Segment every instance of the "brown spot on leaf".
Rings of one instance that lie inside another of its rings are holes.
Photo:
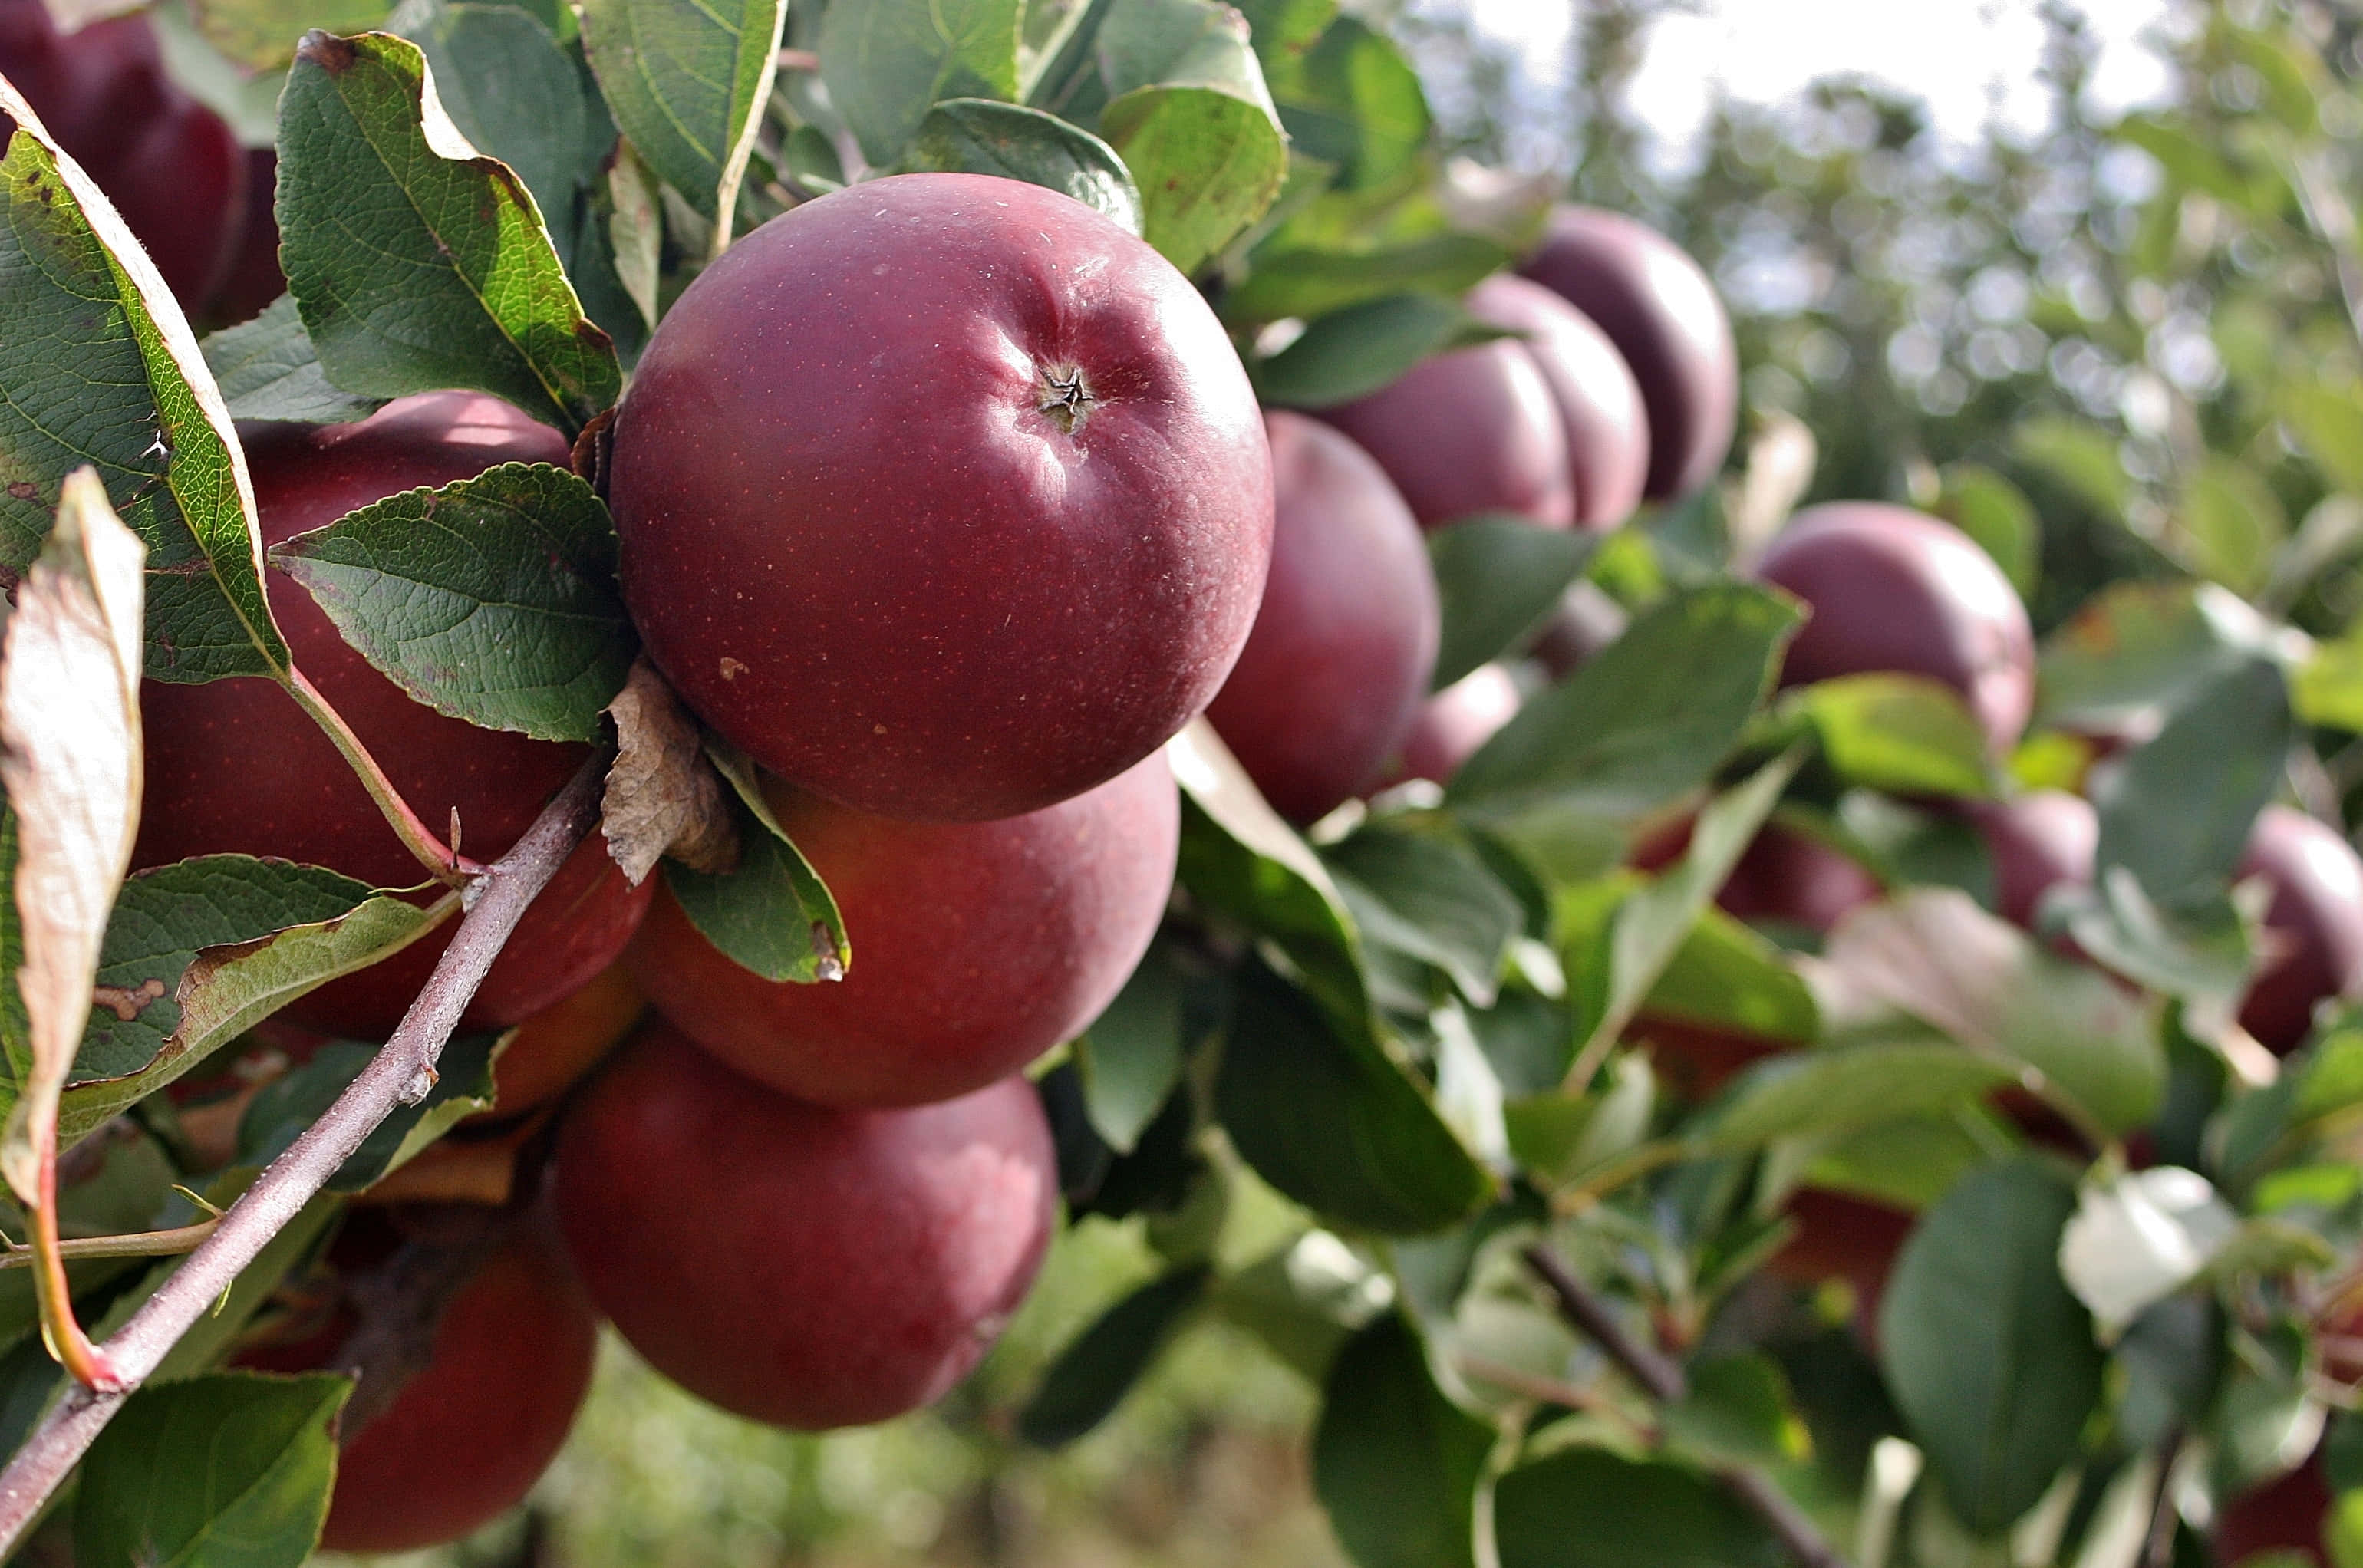
[[[134,1021],[149,1003],[162,999],[168,989],[161,978],[151,977],[135,988],[99,985],[94,988],[94,1005],[111,1010],[119,1021],[129,1022]]]
[[[296,60],[315,64],[332,76],[338,76],[350,69],[357,60],[358,52],[352,41],[316,28],[306,32],[297,46]]]

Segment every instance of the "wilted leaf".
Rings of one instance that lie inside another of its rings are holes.
[[[738,859],[738,839],[718,775],[705,757],[700,732],[645,657],[634,662],[625,686],[606,710],[616,725],[618,751],[605,785],[601,823],[612,856],[635,887],[667,853],[693,869],[711,874],[726,873]]]

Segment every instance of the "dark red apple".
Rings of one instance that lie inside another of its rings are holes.
[[[1525,279],[1504,274],[1484,279],[1466,298],[1466,306],[1481,322],[1522,334],[1521,344],[1542,371],[1557,403],[1569,457],[1576,527],[1591,530],[1611,529],[1629,517],[1641,502],[1649,465],[1649,431],[1639,386],[1622,355],[1595,323],[1550,290]]]
[[[2031,714],[2034,697],[2034,642],[2027,613],[2007,579],[1982,549],[1953,525],[1907,508],[1878,502],[1841,502],[1804,508],[1774,539],[1759,563],[1758,576],[1804,599],[1814,613],[1788,649],[1781,677],[1784,687],[1869,671],[1910,672],[1941,681],[1960,694],[1998,753],[2016,744]]]
[[[225,275],[246,215],[249,196],[247,156],[224,121],[168,79],[150,20],[142,15],[112,17],[63,36],[55,30],[40,0],[0,0],[0,72],[17,88],[61,147],[100,185],[154,260],[184,310],[196,311]],[[0,135],[10,125],[0,116]]]
[[[1844,1280],[1856,1291],[1856,1321],[1868,1325],[1877,1321],[1879,1304],[1897,1256],[1916,1221],[1914,1214],[1876,1201],[1808,1187],[1791,1195],[1782,1210],[1798,1227],[1789,1242],[1768,1262],[1767,1270],[1776,1277],[1808,1287],[1833,1279]]]
[[[141,689],[146,759],[143,814],[133,864],[149,867],[206,853],[242,853],[327,866],[381,888],[412,888],[427,879],[331,743],[276,682],[243,677],[192,686],[150,680]],[[295,581],[272,571],[266,581],[272,612],[300,668],[349,723],[424,821],[440,830],[456,809],[467,854],[487,862],[510,846],[590,751],[476,727],[416,702],[342,640],[326,613]],[[357,425],[253,426],[243,432],[266,547],[410,487],[447,484],[505,461],[566,462],[567,443],[501,402],[480,394],[439,393],[401,400]],[[581,988],[618,955],[643,914],[652,888],[630,889],[594,834],[532,906],[467,1011],[471,1026],[515,1024]],[[377,965],[311,992],[285,1010],[292,1021],[333,1032],[380,1039],[398,1021],[449,937],[448,925]]]
[[[2242,1025],[2269,1049],[2282,1055],[2295,1048],[2311,1033],[2316,1004],[2334,998],[2363,998],[2363,862],[2345,836],[2319,820],[2289,807],[2272,803],[2258,814],[2236,878],[2261,877],[2272,889],[2257,972],[2239,1015]]]
[[[1442,785],[1517,713],[1522,700],[1514,680],[1503,666],[1489,663],[1427,699],[1421,706],[1388,781],[1392,783],[1421,778]]]
[[[854,954],[847,978],[829,984],[771,983],[740,966],[706,943],[669,895],[660,900],[628,955],[634,973],[653,1004],[687,1035],[748,1076],[808,1101],[839,1107],[912,1105],[949,1099],[990,1085],[1082,1031],[1118,992],[1154,935],[1172,887],[1179,831],[1178,793],[1161,753],[1085,794],[1023,816],[982,823],[916,824],[860,813],[782,787],[769,792],[782,823],[838,899]]]
[[[644,1359],[693,1393],[737,1414],[790,1428],[818,1430],[877,1422],[938,1399],[982,1358],[1031,1286],[1053,1228],[1059,1180],[1048,1125],[1032,1086],[1015,1077],[941,1105],[892,1110],[835,1111],[790,1099],[737,1075],[661,1023],[640,1034],[571,1111],[562,1132],[551,1188],[564,1235],[594,1299]]]
[[[2288,1553],[2318,1568],[2329,1561],[2323,1540],[2323,1526],[2333,1501],[2317,1456],[2283,1476],[2235,1499],[2221,1509],[2211,1536],[2214,1560],[2224,1568],[2235,1568],[2252,1556],[2271,1552]]]
[[[1247,375],[1215,316],[1185,278],[1147,245],[1084,204],[1032,184],[969,174],[921,173],[872,181],[792,209],[742,238],[684,293],[652,337],[615,423],[610,494],[620,535],[625,591],[649,652],[687,701],[713,726],[787,780],[861,811],[920,821],[982,821],[1035,811],[1115,777],[1161,745],[1214,697],[1248,635],[1269,562],[1273,511],[1269,448]]]
[[[1403,745],[1426,692],[1441,634],[1437,588],[1416,522],[1381,468],[1345,435],[1304,415],[1277,411],[1267,415],[1277,511],[1271,569],[1257,620],[1239,660],[1207,712],[1214,725],[1272,806],[1299,823],[1314,822],[1348,799],[1368,793]]]
[[[1667,238],[1630,217],[1592,208],[1563,204],[1553,212],[1544,242],[1520,271],[1581,310],[1607,335],[1631,368],[1646,408],[1650,451],[1646,496],[1659,501],[1687,495],[1706,484],[1718,472],[1736,432],[1738,403],[1738,357],[1727,315],[1710,280],[1694,260]]]
[[[1987,845],[1992,868],[1996,913],[2023,927],[2033,929],[2043,896],[2054,885],[2088,886],[2093,878],[2099,830],[2095,811],[2086,799],[2060,790],[2036,790],[2004,801],[1970,802],[1965,812]]]
[[[544,1216],[536,1216],[486,1261],[444,1305],[433,1331],[431,1356],[374,1419],[346,1435],[320,1546],[327,1551],[372,1553],[406,1551],[459,1540],[519,1503],[560,1451],[588,1391],[595,1360],[598,1318]],[[348,1305],[330,1308],[319,1331],[295,1342],[252,1347],[238,1355],[239,1365],[294,1373],[335,1365],[359,1317]],[[383,1263],[403,1241],[380,1210],[354,1214],[330,1250],[330,1263],[349,1269]]]
[[[1716,898],[1719,907],[1742,921],[1799,926],[1825,936],[1850,911],[1880,898],[1882,889],[1875,877],[1854,859],[1809,834],[1775,823],[1767,823],[1745,851]]]
[[[225,324],[237,324],[252,318],[287,289],[279,257],[279,233],[273,212],[277,160],[273,149],[265,148],[248,150],[247,197],[240,231],[233,238],[230,258],[224,275],[207,305],[207,315]]]
[[[646,999],[625,964],[613,964],[580,989],[526,1019],[494,1064],[496,1106],[478,1117],[506,1119],[541,1107],[575,1082],[632,1031],[647,1009]]]
[[[1369,451],[1398,489],[1423,527],[1433,528],[1481,513],[1512,513],[1546,527],[1570,527],[1575,520],[1575,494],[1561,418],[1551,389],[1534,356],[1519,341],[1499,339],[1426,359],[1376,394],[1318,413]]]

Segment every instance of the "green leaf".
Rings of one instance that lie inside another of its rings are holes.
[[[2304,723],[2363,734],[2363,623],[2357,624],[2335,640],[2318,643],[2291,678],[2291,700],[2299,717]]]
[[[2047,471],[2088,503],[2113,520],[2122,518],[2131,495],[2131,483],[2118,457],[2115,441],[2098,427],[2069,416],[2044,416],[2019,425],[2013,436],[2013,445],[2020,458]]]
[[[283,294],[252,320],[208,336],[200,347],[235,419],[332,424],[359,421],[377,410],[383,401],[344,392],[327,383],[291,295]]]
[[[1298,152],[1337,167],[1340,185],[1352,190],[1382,185],[1409,171],[1427,144],[1431,124],[1428,105],[1416,72],[1392,40],[1350,16],[1335,21],[1310,49],[1281,55],[1277,71],[1270,52],[1263,52],[1270,91],[1283,126]]]
[[[1803,617],[1793,603],[1751,585],[1725,584],[1670,597],[1635,619],[1625,634],[1561,684],[1529,700],[1517,715],[1461,768],[1448,791],[1450,803],[1481,822],[1496,823],[1545,812],[1627,823],[1706,780],[1732,749],[1769,686],[1782,649]]]
[[[147,676],[195,682],[231,675],[282,676],[289,657],[263,598],[251,490],[227,412],[194,337],[151,261],[80,167],[58,153],[28,105],[0,80],[0,114],[17,125],[0,160],[0,319],[8,328],[0,346],[0,563],[12,581],[28,568],[49,531],[67,473],[86,464],[95,469],[116,512],[147,547]]]
[[[1115,1152],[1128,1154],[1170,1097],[1182,1071],[1185,1044],[1185,974],[1172,947],[1162,943],[1152,945],[1117,996],[1073,1044],[1086,1111],[1095,1132]]]
[[[239,1275],[222,1298],[178,1341],[150,1379],[152,1386],[213,1370],[246,1325],[266,1304],[290,1273],[316,1253],[330,1226],[345,1209],[343,1196],[323,1192],[305,1204]],[[256,1173],[234,1170],[215,1180],[205,1190],[207,1200],[225,1209],[245,1191]],[[168,1277],[181,1260],[166,1258],[150,1270],[135,1295],[145,1296]],[[109,1331],[120,1325],[112,1312],[101,1331]]]
[[[2181,492],[2177,519],[2188,539],[2195,566],[2205,575],[2247,594],[2262,587],[2269,574],[2275,552],[2289,535],[2289,520],[2277,496],[2256,469],[2219,455],[2211,455],[2190,477]]]
[[[957,98],[1015,99],[1018,93],[1017,58],[1023,9],[1020,0],[869,0],[862,4],[832,6],[823,16],[819,50],[824,82],[871,165],[893,165],[919,130],[933,104]],[[626,133],[639,140],[627,119]]]
[[[1041,1448],[1060,1448],[1091,1431],[1108,1417],[1145,1373],[1204,1293],[1211,1273],[1205,1264],[1194,1264],[1173,1271],[1137,1288],[1115,1304],[1062,1350],[1017,1418],[1017,1432],[1025,1441]]]
[[[2278,406],[2305,451],[2337,488],[2350,494],[2363,495],[2363,383],[2294,377],[2278,381]]]
[[[1391,1234],[1414,1234],[1439,1230],[1469,1216],[1491,1196],[1494,1182],[1439,1115],[1425,1085],[1371,1039],[1348,1036],[1308,999],[1259,963],[1250,961],[1238,978],[1237,1001],[1215,1090],[1219,1116],[1242,1157],[1275,1189],[1337,1222]]]
[[[616,402],[622,378],[609,337],[584,315],[531,194],[514,172],[460,139],[436,106],[424,57],[415,44],[381,33],[343,39],[315,32],[301,47],[282,101],[278,204],[282,259],[301,315],[328,380],[346,391],[389,397],[438,389],[468,388],[492,392],[572,433]]]
[[[1249,366],[1264,405],[1314,410],[1338,406],[1381,391],[1431,355],[1499,337],[1500,333],[1476,321],[1453,301],[1421,293],[1397,293],[1331,312],[1310,323],[1301,335],[1278,353]]]
[[[453,1036],[438,1058],[436,1082],[423,1101],[400,1106],[373,1130],[328,1181],[329,1191],[351,1193],[366,1188],[401,1166],[466,1116],[494,1108],[494,1063],[503,1038],[498,1032],[476,1032]],[[334,1103],[382,1048],[374,1043],[335,1041],[322,1046],[308,1062],[263,1087],[249,1103],[239,1120],[238,1165],[260,1170],[279,1156]]]
[[[2275,628],[2244,602],[2217,585],[2178,581],[2138,580],[2113,584],[2085,603],[2072,618],[2045,639],[2040,654],[2038,723],[2105,731],[2150,723],[2223,675],[2272,653],[2280,638]]]
[[[1524,930],[1525,913],[1517,899],[1471,850],[1441,837],[1373,823],[1323,854],[1368,943],[1382,945],[1446,971],[1463,994],[1481,1006],[1492,1004],[1511,944]]]
[[[219,1373],[140,1389],[116,1413],[83,1461],[74,1512],[75,1561],[88,1568],[294,1568],[309,1557],[326,1516],[336,1469],[335,1419],[354,1385],[347,1375],[321,1374],[285,1378],[247,1373]]]
[[[1338,1352],[1324,1385],[1321,1414],[1313,1439],[1313,1485],[1337,1537],[1359,1568],[1475,1568],[1476,1508],[1494,1437],[1492,1429],[1455,1407],[1436,1386],[1418,1337],[1403,1317],[1391,1313],[1367,1326]]]
[[[2011,1066],[1948,1044],[1863,1045],[1785,1055],[1752,1066],[1712,1116],[1701,1137],[1709,1148],[1740,1151],[1788,1137],[1840,1135],[1976,1099],[2016,1077]]]
[[[1185,83],[1145,86],[1114,100],[1101,116],[1101,130],[1123,158],[1144,198],[1143,236],[1181,271],[1194,272],[1270,208],[1287,180],[1288,158],[1285,139],[1267,99],[1246,95],[1227,86]],[[1238,55],[1252,70],[1253,57],[1242,48]]]
[[[785,833],[763,800],[753,765],[728,745],[709,740],[708,756],[736,792],[740,859],[733,870],[718,875],[698,872],[669,858],[661,864],[668,889],[701,934],[741,966],[772,981],[825,982],[841,978],[851,961],[851,949],[840,913],[825,884]]]
[[[357,33],[376,27],[388,14],[393,0],[192,0],[191,8],[202,37],[223,54],[250,70],[264,71],[286,65],[295,55],[300,39],[308,28],[318,28],[338,34]]]
[[[1669,1463],[1630,1460],[1598,1449],[1573,1447],[1512,1469],[1495,1485],[1494,1530],[1501,1568],[1781,1568],[1790,1560],[1769,1530],[1717,1487],[1695,1473]]]
[[[739,0],[735,4],[700,5],[692,0],[582,0],[582,21],[586,54],[616,124],[642,160],[710,221],[733,209],[774,75],[788,0]],[[822,47],[830,91],[858,129],[870,105],[836,55],[845,32],[888,28],[918,7],[894,0],[835,7],[825,18]],[[982,5],[943,4],[938,13],[966,14],[1010,10],[1015,0],[986,0]],[[872,163],[891,162],[900,138],[892,148],[870,150]]]
[[[1514,259],[1496,241],[1472,235],[1447,232],[1369,249],[1347,250],[1285,244],[1286,235],[1257,248],[1248,277],[1223,293],[1218,309],[1228,323],[1259,323],[1294,317],[1311,319],[1391,295],[1412,293],[1455,299]]]
[[[1695,1363],[1689,1367],[1686,1397],[1665,1409],[1664,1425],[1670,1449],[1708,1463],[1775,1464],[1793,1463],[1806,1457],[1810,1446],[1803,1425],[1792,1409],[1788,1382],[1779,1364],[1762,1353],[1744,1353]]]
[[[2255,817],[2277,791],[2296,733],[2283,677],[2277,664],[2250,658],[2187,692],[2160,732],[2095,779],[2092,794],[2099,819],[2098,872],[2120,867],[2131,871],[2149,896],[2166,904],[2219,892],[2245,851]]]
[[[1847,781],[1899,794],[1984,797],[1992,792],[1984,729],[1950,687],[1923,677],[1881,672],[1843,676],[1807,687],[1803,701],[1819,734],[1829,765]]]
[[[928,110],[899,167],[910,171],[937,171],[985,174],[1038,184],[1084,203],[1137,236],[1144,231],[1142,197],[1122,159],[1106,143],[1077,127],[1037,109],[977,98],[959,98],[937,104]]]
[[[347,641],[413,697],[440,712],[485,728],[519,732],[543,740],[590,742],[603,734],[603,711],[622,687],[638,646],[616,581],[616,541],[605,506],[584,480],[547,464],[509,463],[436,490],[414,490],[383,500],[274,547],[270,559],[307,589]]]
[[[1945,469],[1938,500],[1932,510],[1969,536],[2001,568],[2022,599],[2032,598],[2039,580],[2041,522],[2031,502],[2014,484],[1987,468],[1966,462],[1950,464]]]
[[[1426,536],[1438,588],[1442,612],[1442,635],[1429,690],[1441,690],[1497,657],[1521,649],[1551,614],[1566,588],[1579,577],[1599,544],[1597,536],[1563,529],[1547,529],[1510,516],[1479,516]]]
[[[1643,1017],[1662,1017],[1747,1033],[1769,1041],[1804,1043],[1815,1040],[1821,1032],[1818,1010],[1809,988],[1783,958],[1782,950],[1755,929],[1711,906],[1703,911],[1638,1010]]]
[[[1901,1253],[1880,1308],[1879,1353],[1889,1387],[1958,1518],[1981,1535],[1997,1535],[2035,1505],[2075,1452],[2080,1431],[2100,1397],[2103,1359],[2093,1341],[2090,1319],[2061,1279],[2056,1259],[2061,1232],[2076,1204],[2073,1187],[2047,1167],[2030,1160],[2014,1160],[1975,1171],[1925,1215]]]

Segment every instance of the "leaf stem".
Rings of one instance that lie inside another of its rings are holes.
[[[1686,1375],[1677,1363],[1632,1336],[1605,1303],[1592,1293],[1548,1247],[1537,1242],[1524,1248],[1523,1258],[1550,1293],[1562,1317],[1574,1328],[1592,1339],[1626,1375],[1660,1403],[1676,1404],[1688,1396]],[[1828,1542],[1799,1507],[1761,1474],[1745,1465],[1712,1465],[1712,1473],[1729,1493],[1770,1529],[1792,1555],[1809,1568],[1851,1568],[1846,1557]]]
[[[328,1181],[368,1135],[401,1104],[415,1104],[431,1089],[439,1052],[525,911],[594,823],[608,754],[603,749],[587,761],[515,846],[483,875],[473,907],[464,915],[428,981],[389,1041],[331,1106],[261,1176],[190,1256],[99,1349],[111,1359],[119,1386],[105,1391],[70,1387],[0,1473],[0,1560],[13,1551],[43,1506],[121,1405],[266,1245]]]
[[[63,1259],[99,1257],[156,1257],[183,1254],[194,1250],[219,1225],[218,1218],[210,1218],[189,1225],[162,1231],[61,1240],[56,1249]],[[13,1247],[0,1254],[0,1270],[36,1266],[37,1247]]]
[[[485,867],[461,856],[435,834],[409,805],[350,726],[301,671],[291,664],[287,668],[286,690],[322,729],[355,773],[406,849],[439,880],[456,886],[484,873]]]

